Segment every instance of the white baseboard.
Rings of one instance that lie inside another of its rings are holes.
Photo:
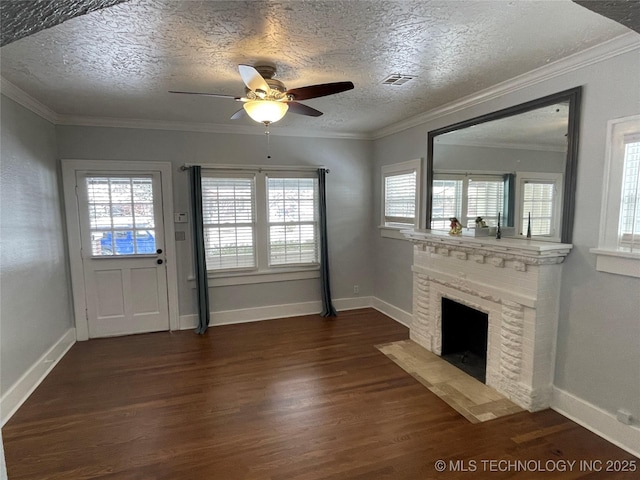
[[[382,313],[388,316],[399,323],[409,328],[410,328],[412,321],[413,317],[411,313],[405,311],[382,300],[376,297],[372,297],[372,302],[371,306]]]
[[[40,384],[63,357],[76,341],[76,333],[75,328],[70,328],[51,348],[40,357],[0,399],[0,415],[1,427],[5,424]]]
[[[618,421],[616,416],[567,392],[553,386],[551,405],[552,409],[635,456],[640,457],[640,428],[636,425],[626,425]]]
[[[216,326],[251,322],[274,319],[307,315],[311,315],[320,313],[322,309],[322,305],[320,301],[314,301],[310,302],[305,302],[289,304],[258,307],[224,311],[210,312],[210,326]],[[354,298],[349,298],[333,300],[334,307],[339,311],[370,307],[372,297],[356,297]],[[198,320],[197,314],[180,316],[180,330],[191,329],[196,327]]]

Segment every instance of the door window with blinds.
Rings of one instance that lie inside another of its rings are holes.
[[[432,194],[432,216],[431,229],[448,229],[450,225],[450,217],[456,217],[461,224],[468,228],[475,227],[475,219],[480,215],[489,227],[497,225],[498,213],[504,212],[504,187],[505,181],[502,176],[475,175],[469,174],[451,174],[442,173],[434,175]]]
[[[383,190],[382,195],[383,202],[382,209],[382,227],[400,228],[417,227],[420,193],[420,160],[418,159],[382,167]]]
[[[314,173],[306,172],[267,173],[260,171],[225,172],[213,170],[209,172],[203,171],[202,182],[202,196],[207,270],[217,272],[267,271],[283,267],[317,267],[319,260],[318,235],[318,181]]]
[[[92,175],[85,178],[89,216],[89,224],[91,248],[91,254],[96,257],[107,256],[156,254],[156,246],[153,180],[152,176],[110,176]]]

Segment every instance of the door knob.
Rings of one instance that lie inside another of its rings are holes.
[[[158,259],[157,261],[157,265],[158,263],[159,265],[163,264],[163,260],[162,259]]]
[[[162,254],[163,252],[163,250],[159,248],[160,249],[157,249],[156,253],[158,254]]]

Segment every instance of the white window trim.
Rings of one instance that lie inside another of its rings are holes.
[[[212,167],[202,167],[209,172],[203,172],[203,176],[230,177],[241,177],[254,176],[255,185],[254,207],[255,227],[254,233],[256,257],[256,267],[219,270],[208,270],[207,275],[209,287],[229,286],[312,279],[320,277],[319,264],[307,265],[268,265],[268,204],[266,197],[266,185],[267,177],[278,178],[312,178],[317,179],[316,169],[302,167],[298,169],[291,167],[254,167],[232,168],[228,166]],[[187,279],[195,289],[195,276],[192,272]],[[267,242],[259,242],[260,238],[266,239]],[[262,204],[259,199],[263,199]]]
[[[516,232],[521,235],[526,237],[527,226],[522,224],[522,220],[524,216],[523,207],[524,202],[523,199],[524,190],[523,185],[525,181],[533,181],[550,182],[554,183],[556,191],[556,199],[552,218],[553,220],[552,228],[556,235],[550,236],[535,236],[531,239],[542,241],[560,242],[561,221],[564,195],[564,177],[562,173],[534,172],[522,172],[518,171],[516,174],[516,203],[518,204],[515,221]]]
[[[621,153],[620,145],[624,145],[624,136],[640,132],[640,114],[622,118],[610,120],[607,125],[606,149],[599,237],[598,247],[590,249],[590,252],[596,255],[596,267],[598,271],[640,278],[640,252],[632,252],[618,245],[618,232],[620,212],[622,181],[622,175],[624,163],[624,149]]]
[[[422,158],[415,159],[390,165],[383,165],[381,168],[381,211],[379,227],[378,228],[382,237],[409,241],[400,231],[412,228],[419,228],[423,223],[422,216],[423,212],[422,203],[422,186],[423,182],[422,173]],[[398,175],[416,171],[415,214],[414,226],[394,226],[385,224],[385,179],[387,176]]]

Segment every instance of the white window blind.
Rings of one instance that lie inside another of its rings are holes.
[[[554,234],[554,220],[555,184],[552,182],[539,182],[525,181],[523,185],[522,211],[523,215],[522,222],[523,230],[522,234],[527,234],[527,229],[530,213],[531,225],[531,236],[548,236]]]
[[[255,228],[255,216],[254,212],[255,198],[255,180],[253,176],[224,177],[210,176],[203,176],[202,181],[203,220],[207,270],[221,270],[251,268],[256,267]]]
[[[471,228],[475,227],[475,219],[479,216],[483,218],[487,225],[497,225],[498,212],[504,212],[504,179],[498,178],[489,180],[469,178],[467,189],[467,206],[466,213],[461,220],[461,224]]]
[[[318,243],[318,183],[317,178],[281,177],[267,176],[268,228],[269,266],[317,264],[319,260]]]
[[[431,229],[442,229],[449,228],[450,224],[449,218],[453,217],[460,218],[462,210],[463,180],[445,179],[439,179],[435,178],[433,182],[432,215]]]
[[[463,226],[470,228],[475,227],[475,219],[480,215],[489,226],[496,226],[498,213],[504,211],[504,180],[500,177],[488,177],[481,175],[476,175],[448,173],[439,173],[434,176],[432,198],[432,216],[431,229],[450,229],[450,217],[456,217]]]
[[[628,248],[632,250],[640,248],[640,138],[636,136],[625,138],[624,164],[623,171],[621,206],[619,226],[618,231],[619,245]]]
[[[415,170],[410,172],[385,176],[384,193],[384,221],[385,225],[411,226],[415,225],[416,215],[416,187],[417,175]]]

